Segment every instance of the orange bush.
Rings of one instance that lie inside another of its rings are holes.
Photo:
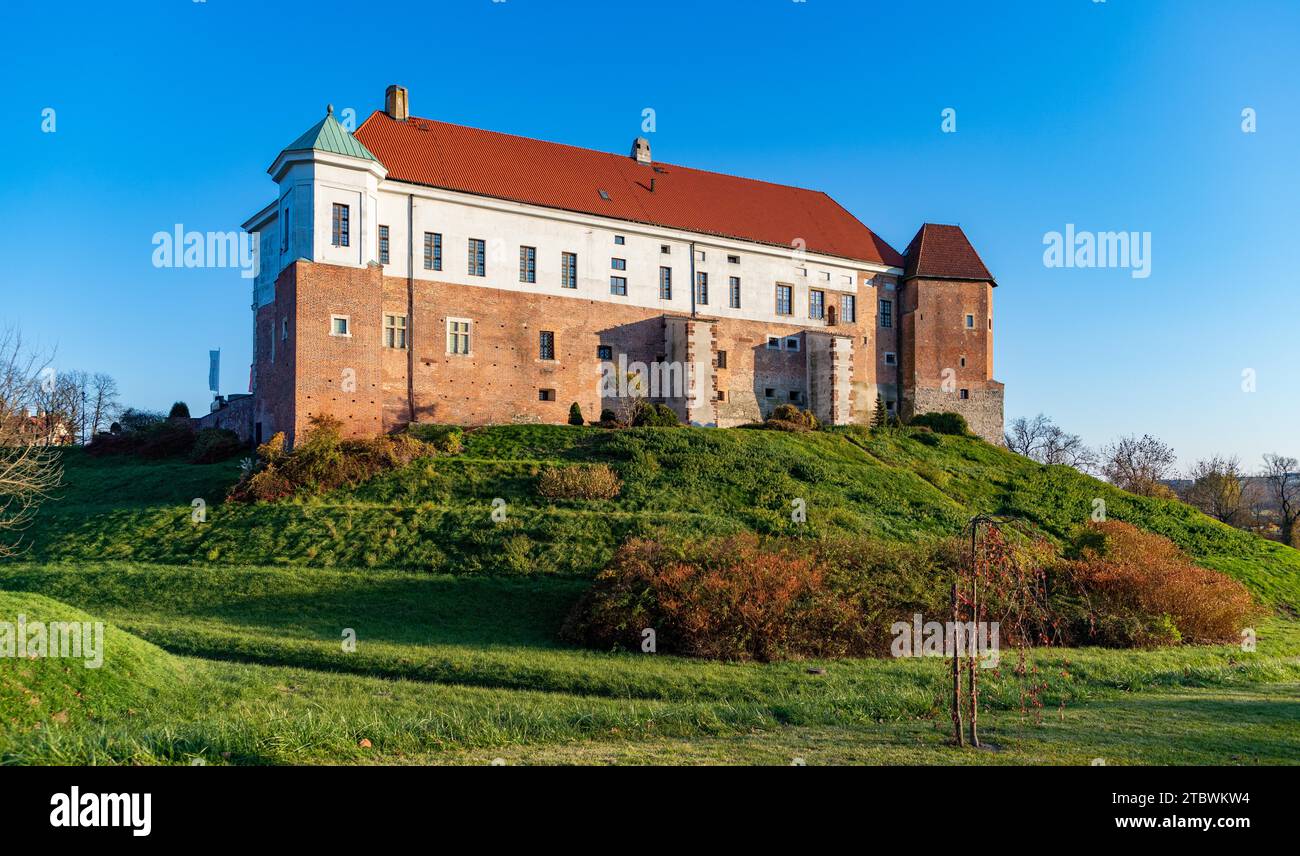
[[[1229,643],[1239,641],[1239,632],[1257,610],[1248,591],[1240,583],[1220,573],[1197,566],[1169,540],[1118,521],[1090,524],[1076,544],[1077,558],[1062,563],[1056,568],[1075,607],[1071,615],[1071,641],[1108,645],[1144,647],[1180,643]],[[1062,604],[1062,612],[1070,615],[1070,610]]]
[[[836,657],[869,653],[863,617],[854,602],[831,591],[813,559],[789,549],[765,549],[755,535],[738,536],[671,547],[648,539],[632,539],[623,546],[567,620],[561,634],[566,640],[600,648],[623,647],[640,651],[646,628],[654,631],[657,650],[714,659],[767,661],[800,656]]]

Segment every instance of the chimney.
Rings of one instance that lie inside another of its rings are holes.
[[[399,121],[406,121],[409,116],[408,92],[406,88],[398,85],[391,85],[386,88],[385,101],[385,112],[393,119]]]
[[[643,137],[639,137],[634,140],[631,156],[635,158],[638,163],[649,164],[652,162],[650,144],[647,138]]]

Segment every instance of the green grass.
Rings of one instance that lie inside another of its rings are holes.
[[[361,486],[309,501],[253,506],[221,503],[238,467],[65,455],[68,486],[40,512],[23,559],[0,563],[0,621],[17,615],[108,621],[109,645],[100,671],[63,661],[0,661],[0,763],[488,763],[791,763],[1089,763],[1284,763],[1300,756],[1300,623],[1290,619],[1300,603],[1300,553],[1220,525],[1177,503],[1135,498],[1065,468],[1043,467],[972,439],[944,437],[933,448],[902,434],[852,430],[801,435],[751,430],[644,429],[620,432],[555,426],[511,426],[470,432],[462,456],[419,461]],[[866,533],[901,541],[954,534],[977,510],[1016,515],[1049,538],[1062,538],[1091,515],[1094,498],[1104,498],[1110,516],[1169,536],[1204,564],[1240,578],[1276,614],[1260,622],[1258,652],[1223,646],[1134,651],[1051,649],[1032,653],[1033,680],[1043,682],[1041,721],[1011,666],[982,675],[985,734],[996,750],[965,753],[946,746],[945,672],[941,660],[885,660],[726,664],[657,655],[577,650],[557,642],[557,627],[594,572],[628,534],[657,532]],[[548,503],[535,495],[535,476],[543,464],[609,462],[625,481],[622,496],[610,501]],[[808,525],[790,523],[790,499],[807,501]],[[494,497],[507,499],[507,523],[491,522]],[[207,522],[190,522],[192,499],[207,502]],[[345,628],[356,632],[355,651],[342,646]]]
[[[496,574],[589,577],[607,562],[617,545],[631,535],[670,531],[706,534],[748,531],[806,536],[839,532],[905,540],[954,535],[979,511],[1013,516],[1058,541],[1089,520],[1096,499],[1105,500],[1107,515],[1171,538],[1204,565],[1240,578],[1263,603],[1300,614],[1300,552],[1215,522],[1179,502],[1136,497],[1065,467],[1045,467],[975,439],[938,435],[938,446],[924,445],[903,432],[871,432],[859,429],[803,434],[737,429],[640,429],[620,431],[562,426],[505,426],[469,432],[460,456],[421,460],[353,489],[298,502],[251,506],[220,501],[237,474],[235,464],[142,463],[128,458],[93,459],[74,451],[66,456],[68,488],[40,512],[27,558],[41,561],[130,560],[176,564],[232,564],[410,570],[463,575]],[[624,480],[623,494],[614,500],[549,502],[535,494],[535,479],[542,464],[609,462]],[[206,523],[191,522],[191,501],[199,497],[208,504]],[[807,524],[791,522],[791,501],[806,502]],[[492,501],[506,499],[506,521],[492,522]]]

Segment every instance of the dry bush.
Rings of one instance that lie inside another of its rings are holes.
[[[1060,563],[1054,572],[1067,593],[1056,606],[1073,642],[1125,647],[1140,647],[1184,643],[1231,643],[1239,640],[1239,632],[1258,611],[1244,585],[1220,573],[1197,566],[1170,541],[1117,520],[1092,524],[1080,535],[1076,548],[1077,558]]]
[[[793,657],[839,657],[867,653],[870,644],[863,617],[851,599],[832,592],[813,557],[793,549],[766,549],[755,535],[742,535],[672,547],[649,539],[632,539],[620,548],[611,564],[596,579],[595,584],[566,620],[561,636],[569,641],[599,648],[624,647],[639,651],[645,629],[654,629],[657,650],[716,659],[769,661]]]
[[[618,496],[622,487],[621,480],[610,466],[604,464],[556,467],[543,467],[538,478],[537,489],[541,496],[551,499],[610,499]]]

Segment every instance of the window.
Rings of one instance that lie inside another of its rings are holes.
[[[338,315],[332,315],[331,318],[330,336],[350,337],[350,320],[348,316]]]
[[[831,273],[828,271],[820,271],[819,274],[819,278],[823,281],[830,281],[831,277]]]
[[[960,357],[959,365],[963,368],[966,367],[966,358],[967,357],[964,356]]]
[[[671,300],[672,296],[672,272],[671,268],[661,266],[659,280],[659,297],[663,300]]]
[[[739,255],[728,255],[727,257],[728,263],[733,264],[740,264],[740,259]]]
[[[809,318],[815,320],[819,320],[825,317],[825,292],[823,291],[814,289],[809,291]]]
[[[379,225],[378,229],[379,233],[379,260],[381,264],[389,264],[390,260],[390,256],[389,227],[385,225]]]
[[[286,205],[284,212],[282,227],[282,241],[281,252],[287,251],[289,245],[290,225],[290,208]]]
[[[781,339],[777,337],[768,336],[766,345],[767,349],[779,350],[781,347]]]
[[[890,300],[880,300],[880,326],[883,328],[892,328],[892,320],[893,302]]]
[[[626,260],[622,258],[611,258],[611,267],[613,270],[624,271],[626,270]]]
[[[716,401],[722,402],[726,401],[726,390],[717,390]]]
[[[621,235],[614,235],[614,243],[617,245],[625,245],[625,237]]]
[[[598,345],[596,351],[597,360],[613,360],[613,353],[612,346],[606,345]]]
[[[974,329],[974,324],[975,318],[973,314],[965,314],[965,327],[968,329]]]
[[[891,352],[886,352],[884,355],[884,361],[886,365],[897,365],[897,357],[895,353]]]
[[[554,331],[539,331],[539,359],[544,360],[555,360],[554,341]]]
[[[776,398],[776,393],[775,389],[771,388],[765,388],[764,393],[764,398]]]
[[[426,232],[424,236],[424,268],[428,270],[442,271],[442,234]]]
[[[407,319],[405,315],[393,315],[385,314],[384,319],[384,337],[383,342],[385,348],[405,349],[407,345]]]
[[[856,323],[856,297],[853,295],[841,295],[841,318],[844,323]]]
[[[561,287],[573,289],[577,289],[577,255],[574,253],[562,252],[561,279]]]
[[[716,353],[715,363],[717,368],[722,369],[727,368],[727,353],[725,350],[721,350]]]
[[[466,319],[457,319],[449,318],[447,322],[448,338],[447,350],[449,354],[466,355],[471,354],[471,322]]]
[[[605,201],[610,201],[610,197],[607,191],[603,189],[599,189],[598,192],[601,199]]]
[[[285,318],[281,320],[281,340],[287,340],[288,336],[288,320],[289,319]]]
[[[701,250],[697,252],[698,257],[698,261],[702,262],[706,261],[706,255],[705,251]]]
[[[776,287],[776,314],[781,315],[792,315],[792,286],[778,284]]]
[[[519,272],[520,282],[529,283],[536,283],[536,248],[527,246],[520,246],[520,270]]]
[[[611,294],[622,296],[626,296],[627,292],[627,281],[626,277],[618,276],[610,276],[610,290]]]
[[[481,239],[470,238],[468,241],[468,275],[473,276],[485,277],[485,241]]]
[[[961,400],[968,400],[970,396],[969,389],[961,389],[959,396]]]
[[[671,254],[671,249],[670,245],[661,245],[661,254]]]
[[[538,389],[538,401],[547,401],[552,402],[556,400],[556,391],[553,389]]]
[[[332,246],[348,247],[350,239],[349,232],[349,206],[334,202],[332,218]]]
[[[801,399],[801,392],[798,390],[790,390],[788,394],[789,401],[794,402],[799,402]]]
[[[797,337],[789,337],[784,340],[786,350],[791,351],[798,351],[801,343]]]
[[[708,274],[705,272],[697,272],[697,305],[708,305]]]
[[[731,308],[741,308],[741,281],[739,277],[729,277],[729,304]]]

